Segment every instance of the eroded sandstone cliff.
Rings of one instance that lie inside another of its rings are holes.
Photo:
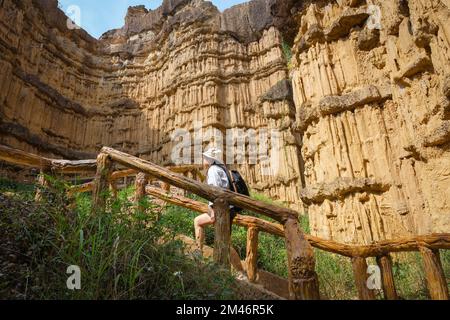
[[[1,142],[25,150],[70,158],[92,157],[105,144],[151,160],[163,165],[171,163],[171,153],[174,143],[170,137],[176,129],[185,128],[192,131],[196,122],[201,121],[204,130],[236,130],[236,136],[240,135],[239,129],[255,129],[257,134],[262,129],[281,129],[280,170],[275,174],[261,174],[261,164],[240,166],[240,170],[246,176],[253,188],[295,206],[299,207],[300,178],[299,143],[291,125],[295,116],[291,95],[262,99],[278,82],[288,79],[288,70],[283,52],[281,34],[274,26],[287,10],[280,8],[279,19],[271,15],[272,1],[256,1],[233,8],[221,13],[211,3],[203,1],[165,0],[160,8],[150,11],[141,6],[129,8],[124,28],[108,32],[98,42],[81,30],[68,30],[66,17],[57,7],[57,1],[31,0],[24,1],[2,0],[0,4],[0,64]],[[242,25],[241,17],[245,17],[246,24]]]
[[[450,53],[450,2],[437,0],[383,1],[342,1],[317,1],[301,12],[301,27],[295,42],[294,70],[292,74],[297,115],[297,127],[303,134],[302,154],[305,162],[306,187],[302,192],[302,200],[309,205],[309,214],[313,232],[323,237],[361,243],[410,234],[423,234],[433,232],[448,232],[450,228],[450,117],[449,97]]]

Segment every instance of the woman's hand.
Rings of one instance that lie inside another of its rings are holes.
[[[212,223],[215,223],[216,219],[215,218],[215,214],[213,209],[211,209],[210,214],[211,219]]]

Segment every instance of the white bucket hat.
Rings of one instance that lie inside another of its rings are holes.
[[[222,155],[222,151],[219,149],[214,147],[209,149],[208,149],[203,155],[206,161],[208,161],[209,164],[213,164],[215,162],[222,164],[223,164]]]

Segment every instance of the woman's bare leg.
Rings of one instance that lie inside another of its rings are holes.
[[[196,242],[198,248],[201,252],[203,255],[203,246],[205,237],[205,233],[204,228],[205,227],[214,223],[210,216],[208,214],[204,214],[195,218],[194,223],[195,230]]]

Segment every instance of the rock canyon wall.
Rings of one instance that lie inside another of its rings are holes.
[[[176,142],[170,138],[179,129],[193,130],[199,122],[206,136],[218,130],[224,133],[230,129],[238,139],[252,129],[256,135],[275,129],[280,131],[281,139],[279,156],[271,162],[279,164],[279,170],[264,172],[260,162],[238,167],[254,189],[299,208],[300,177],[299,145],[290,123],[295,118],[286,62],[282,49],[282,36],[274,26],[278,20],[270,14],[270,2],[256,1],[233,8],[221,13],[211,3],[203,1],[165,0],[160,8],[150,11],[141,6],[129,8],[124,28],[108,32],[99,40],[94,39],[82,30],[70,30],[67,26],[67,17],[57,7],[57,1],[31,0],[20,1],[2,0],[0,14],[0,83],[1,143],[32,152],[67,158],[92,158],[105,144],[166,166],[172,162],[171,153]]]
[[[301,210],[307,205],[313,234],[346,242],[363,243],[412,234],[450,231],[450,30],[447,21],[450,17],[449,2],[436,0],[359,1],[355,0],[322,1],[256,0],[220,12],[211,3],[200,0],[165,0],[159,9],[148,10],[141,6],[129,8],[124,28],[107,32],[98,41],[82,30],[68,30],[66,16],[58,9],[56,0],[0,0],[0,143],[35,153],[73,159],[92,158],[104,144],[167,166],[173,162],[171,155],[176,143],[171,137],[181,128],[193,132],[199,124],[206,133],[232,131],[236,140],[277,129],[281,138],[276,158],[270,159],[269,164],[278,164],[277,169],[261,162],[237,166],[253,188]],[[292,60],[288,67],[283,48],[283,42],[294,43]],[[236,152],[236,158],[244,154],[248,162],[249,148]]]
[[[448,1],[431,0],[389,1],[369,1],[341,0],[337,1],[315,1],[300,13],[300,32],[295,41],[294,69],[292,73],[297,119],[296,126],[303,135],[302,153],[305,163],[306,188],[301,192],[303,201],[308,204],[311,227],[314,234],[347,242],[365,243],[412,234],[426,234],[432,232],[450,232],[450,109],[449,105],[450,65],[450,9]]]

